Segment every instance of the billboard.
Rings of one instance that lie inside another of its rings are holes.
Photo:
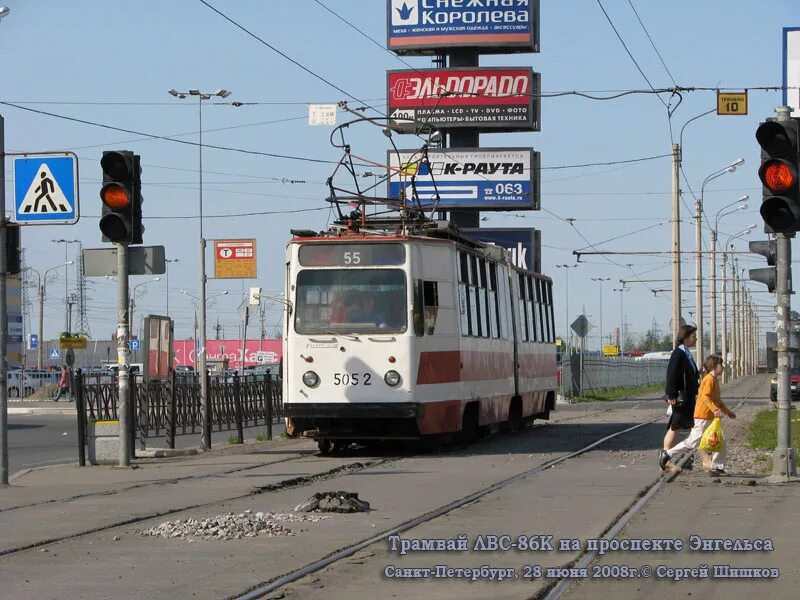
[[[539,52],[539,0],[472,0],[468,2],[461,0],[387,0],[387,48],[401,55],[431,55],[439,48],[452,48],[459,47],[478,48],[481,53]]]
[[[245,366],[272,365],[279,364],[282,354],[282,341],[273,339],[257,340],[246,340],[246,347]],[[207,361],[214,361],[228,360],[229,368],[234,369],[241,368],[242,348],[241,340],[230,339],[226,340],[207,340]],[[196,341],[191,340],[175,340],[174,347],[175,366],[193,366],[196,359]]]
[[[517,267],[541,274],[541,232],[533,228],[482,228],[480,229],[461,229],[464,235],[477,241],[502,247],[511,252],[512,256],[512,261]]]
[[[169,317],[150,315],[144,319],[144,380],[165,380],[169,378],[170,358],[172,353],[173,335],[172,321]]]
[[[415,133],[436,128],[451,128],[466,127],[488,131],[540,131],[540,76],[528,67],[470,67],[468,68],[400,70],[387,71],[387,99],[390,119],[405,133]]]
[[[391,176],[388,182],[388,198],[397,199],[405,198],[408,204],[417,206],[417,199],[424,208],[436,206],[441,209],[456,208],[478,208],[483,210],[502,209],[527,209],[538,210],[540,206],[540,155],[530,148],[486,148],[427,150],[427,159],[417,150],[388,151],[387,156]]]

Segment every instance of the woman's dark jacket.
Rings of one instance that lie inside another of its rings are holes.
[[[674,409],[692,415],[699,386],[698,373],[686,354],[680,347],[673,349],[668,365],[667,370],[665,393],[668,399],[677,399],[678,401]]]

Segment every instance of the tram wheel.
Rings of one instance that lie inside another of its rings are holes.
[[[522,408],[522,403],[520,398],[513,398],[509,408],[508,427],[510,431],[517,431],[521,429],[523,425]]]
[[[332,445],[331,441],[327,439],[318,439],[317,442],[319,451],[321,455],[329,455],[331,451]]]
[[[464,443],[472,443],[478,439],[480,434],[479,417],[478,405],[475,403],[467,406],[464,411],[462,419],[462,426],[460,440]]]

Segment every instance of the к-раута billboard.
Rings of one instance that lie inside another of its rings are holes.
[[[492,53],[539,52],[539,0],[447,0],[387,0],[387,48],[400,55],[430,55],[443,48],[476,48],[482,54]]]
[[[405,133],[418,133],[432,129],[445,129],[466,127],[489,131],[540,131],[540,76],[529,68],[520,67],[480,68],[471,68],[404,70],[387,72],[387,95],[390,118],[395,126]]]
[[[478,208],[482,210],[540,209],[540,154],[529,148],[487,148],[459,149],[428,150],[424,154],[418,150],[389,151],[387,158],[391,175],[389,181],[388,197],[403,202],[408,206],[418,206],[427,209]]]

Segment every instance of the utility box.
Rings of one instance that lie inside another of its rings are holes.
[[[87,437],[88,457],[89,461],[92,465],[115,464],[119,461],[120,438],[119,433],[119,420],[106,420],[104,421],[92,421],[88,422]]]

